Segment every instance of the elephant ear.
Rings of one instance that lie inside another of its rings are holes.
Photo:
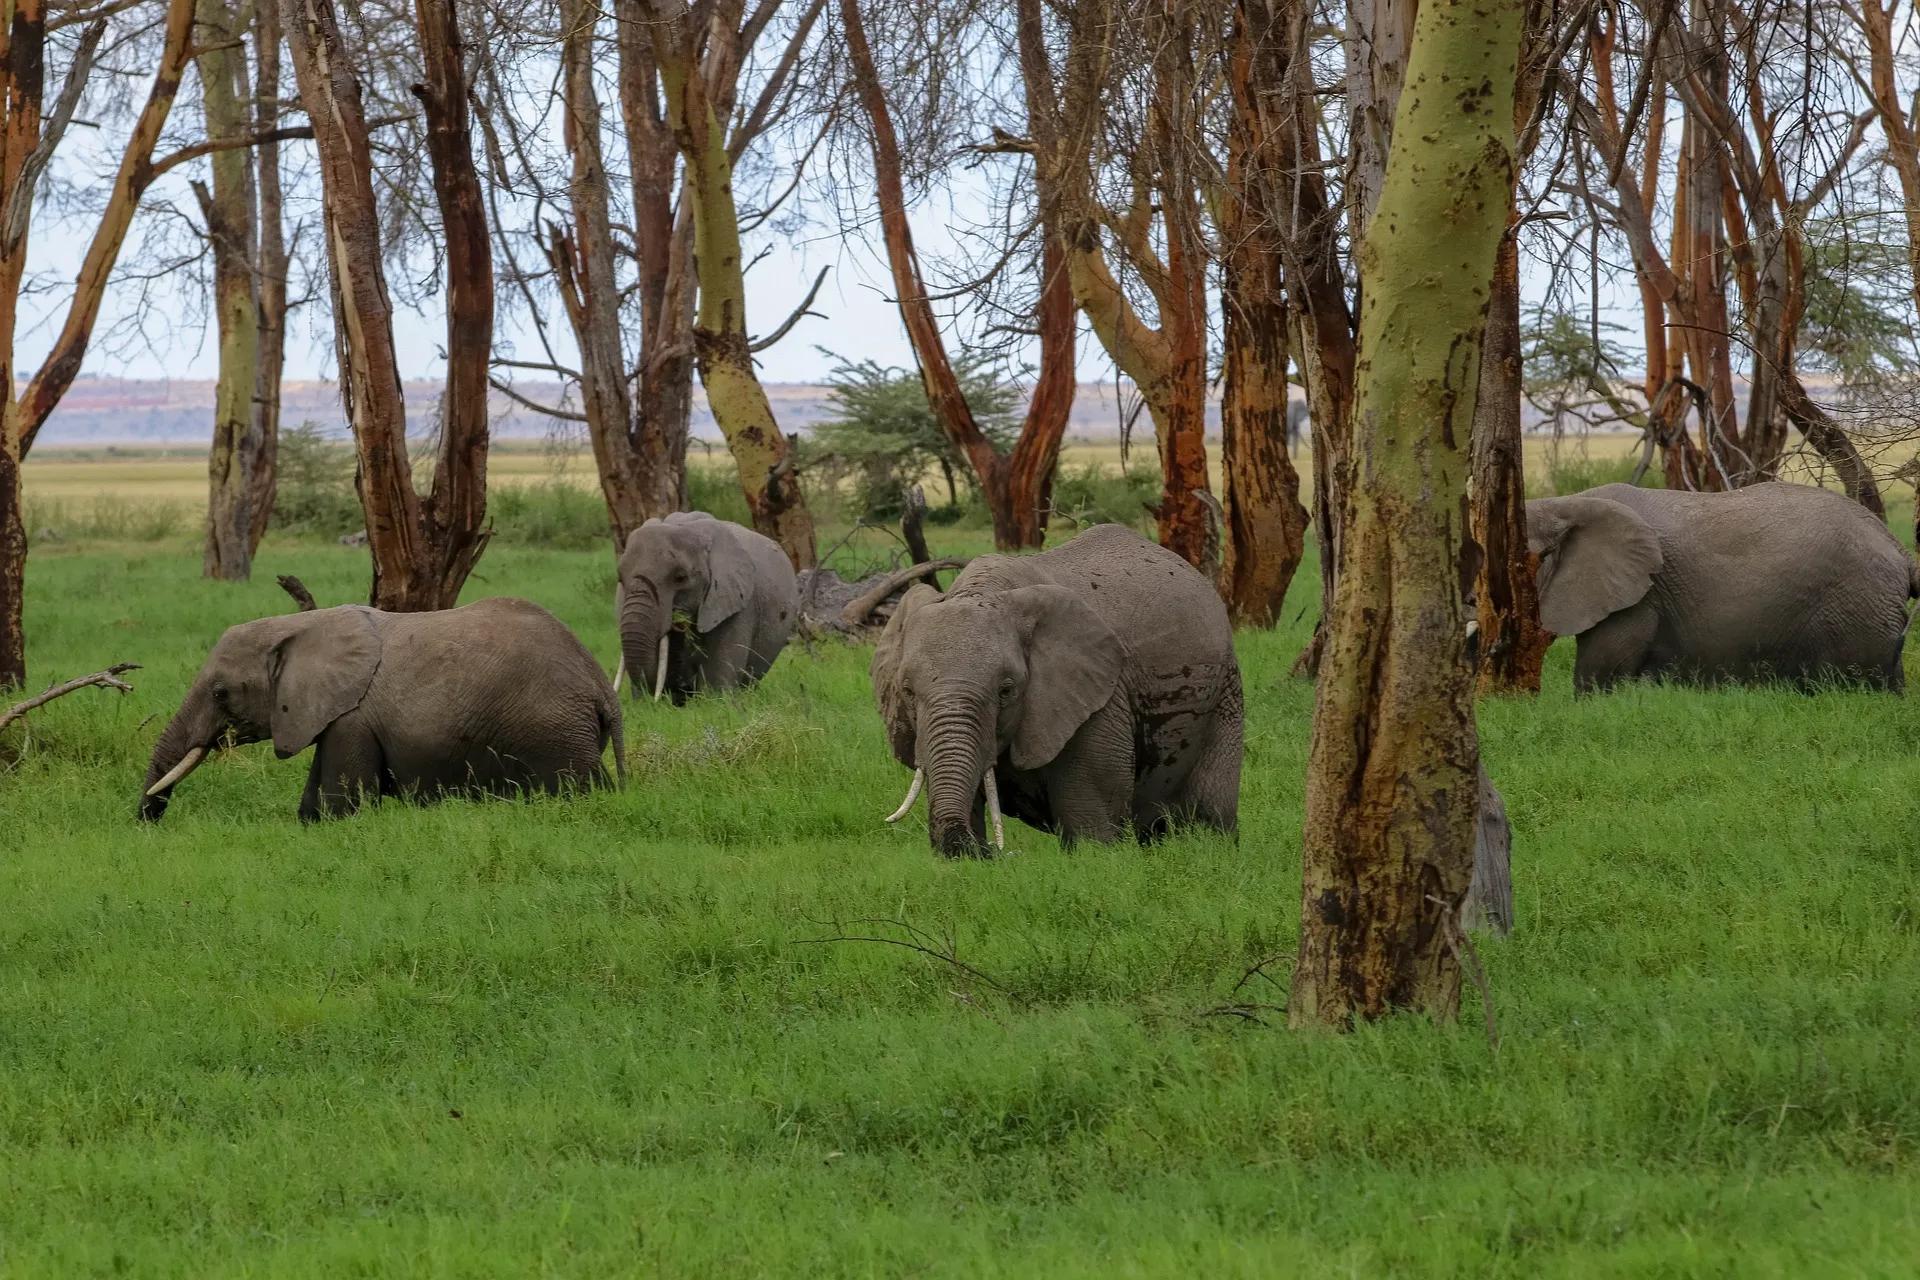
[[[711,631],[743,608],[751,595],[753,580],[753,565],[741,540],[731,529],[721,526],[715,529],[710,541],[708,553],[708,585],[700,605],[696,622],[697,629],[703,633]]]
[[[1658,538],[1652,527],[1628,506],[1608,499],[1578,495],[1530,502],[1527,510],[1529,549],[1542,557],[1538,577],[1541,620],[1547,629],[1559,635],[1577,635],[1588,630],[1609,615],[1641,601],[1664,562]]]
[[[926,605],[941,600],[944,595],[936,588],[923,582],[914,585],[903,596],[878,641],[870,667],[870,674],[877,705],[887,729],[890,746],[897,760],[907,767],[918,767],[915,724],[912,704],[900,688],[906,631],[911,625],[913,616]]]
[[[370,609],[358,606],[344,606],[291,616],[287,634],[276,646],[271,724],[276,754],[285,759],[307,748],[335,720],[361,703],[378,667],[383,646]]]
[[[1002,605],[1018,610],[1025,638],[1028,674],[1020,724],[1011,741],[1011,762],[1020,769],[1036,769],[1054,759],[1086,720],[1111,698],[1123,671],[1126,649],[1118,635],[1075,593],[1058,585],[1037,585],[1010,590],[1000,597]]]

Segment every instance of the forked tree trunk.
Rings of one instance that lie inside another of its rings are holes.
[[[1039,317],[1042,363],[1020,436],[1010,454],[1001,455],[976,422],[950,360],[923,280],[907,214],[899,148],[884,89],[868,42],[858,0],[841,0],[840,13],[856,88],[869,128],[882,230],[898,306],[921,373],[930,408],[946,437],[968,458],[990,510],[996,549],[1004,551],[1043,546],[1046,527],[1045,507],[1073,395],[1073,299],[1056,243],[1043,231]]]
[[[1514,83],[1523,12],[1517,0],[1425,0],[1419,13],[1379,204],[1361,247],[1363,352],[1352,438],[1354,481],[1344,498],[1340,565],[1328,645],[1318,683],[1307,784],[1301,938],[1288,1013],[1293,1025],[1342,1027],[1404,1007],[1451,1019],[1459,1005],[1458,910],[1470,887],[1478,807],[1478,755],[1458,561],[1467,527],[1468,443],[1477,388],[1480,333],[1512,184]]]
[[[209,499],[202,573],[209,578],[242,581],[250,578],[256,465],[260,441],[255,411],[259,377],[259,317],[255,287],[255,198],[251,157],[245,147],[235,146],[211,154],[212,190],[196,180],[193,186],[206,222],[213,255],[213,283],[219,350],[212,442],[209,455]],[[199,0],[196,21],[199,43],[209,49],[197,58],[208,141],[232,143],[248,134],[253,124],[247,101],[248,82],[245,34],[227,0]]]
[[[107,284],[153,170],[152,157],[191,56],[194,0],[168,0],[158,69],[148,97],[133,125],[80,268],[67,312],[48,354],[23,391],[18,389],[15,340],[37,172],[27,166],[28,157],[44,142],[56,146],[59,139],[42,137],[42,116],[45,70],[46,14],[44,0],[18,0],[8,29],[0,37],[0,89],[4,89],[5,119],[0,124],[0,689],[23,685],[27,674],[23,607],[27,542],[23,516],[20,468],[42,426],[79,373],[98,318]],[[105,30],[104,20],[96,20],[83,32],[79,46],[88,63]]]
[[[324,215],[343,396],[356,440],[360,492],[374,568],[370,604],[393,612],[452,608],[485,543],[486,370],[491,348],[492,282],[489,248],[477,174],[473,165],[457,22],[450,0],[419,0],[416,16],[425,81],[413,87],[425,110],[428,148],[446,245],[447,378],[441,404],[440,450],[430,502],[423,503],[414,490],[407,451],[405,409],[393,338],[391,307],[382,265],[379,213],[373,190],[371,157],[360,89],[330,0],[291,0],[295,18],[286,31],[302,98],[312,121],[325,198]]]
[[[650,509],[648,488],[631,441],[633,410],[625,365],[608,180],[601,140],[601,109],[594,77],[594,50],[599,8],[592,0],[578,0],[563,7],[562,83],[565,114],[564,139],[572,163],[569,186],[573,223],[570,234],[551,227],[545,244],[579,351],[583,409],[609,516],[617,555],[629,535],[649,517],[668,513]]]
[[[271,137],[280,124],[279,97],[281,90],[281,6],[274,0],[266,0],[256,9],[254,31],[256,76],[255,99],[255,128],[261,139],[254,148],[259,218],[256,286],[259,318],[258,367],[256,398],[258,441],[254,462],[250,554],[255,554],[268,528],[277,496],[277,460],[285,353],[288,263],[284,232],[279,142]]]
[[[1223,273],[1222,511],[1226,532],[1221,591],[1236,624],[1270,628],[1277,622],[1303,553],[1308,514],[1299,501],[1299,478],[1288,449],[1288,386],[1289,316],[1281,282],[1284,254],[1281,214],[1271,206],[1276,178],[1289,162],[1278,137],[1271,104],[1285,94],[1284,72],[1290,61],[1289,27],[1260,0],[1241,0],[1236,6],[1228,68],[1233,112],[1228,134],[1229,154],[1222,213]]]
[[[747,326],[744,277],[737,208],[732,187],[734,158],[729,151],[723,117],[717,114],[698,51],[701,35],[684,0],[649,0],[652,39],[673,131],[684,165],[694,231],[694,254],[699,280],[698,318],[693,333],[696,364],[714,416],[727,440],[756,530],[779,543],[797,569],[814,567],[817,555],[813,522],[794,463],[792,444],[779,429],[769,401],[755,371]],[[712,13],[711,27],[737,32],[739,5],[730,0]]]
[[[1479,689],[1491,693],[1538,693],[1545,654],[1554,637],[1540,623],[1535,561],[1527,547],[1523,454],[1522,365],[1518,231],[1510,207],[1507,233],[1502,236],[1497,256],[1483,338],[1472,440],[1472,533],[1481,551],[1475,595],[1479,633]]]

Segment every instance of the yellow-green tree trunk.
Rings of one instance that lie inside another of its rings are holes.
[[[215,309],[219,339],[219,366],[209,464],[209,505],[203,565],[204,577],[233,580],[248,579],[253,538],[254,463],[261,443],[256,408],[260,330],[254,271],[256,217],[251,155],[246,148],[233,147],[211,155],[212,191],[195,182],[213,251]],[[210,49],[197,57],[207,135],[213,142],[244,136],[251,127],[244,23],[224,0],[198,0],[196,19],[199,43]]]
[[[1506,221],[1513,162],[1513,96],[1523,9],[1517,0],[1421,0],[1380,198],[1360,248],[1363,308],[1350,472],[1328,646],[1320,671],[1308,768],[1301,939],[1290,1004],[1292,1024],[1344,1026],[1403,1007],[1451,1018],[1458,1007],[1457,912],[1470,884],[1478,793],[1472,678],[1466,666],[1461,551],[1468,532],[1467,477],[1481,338],[1497,249]]]

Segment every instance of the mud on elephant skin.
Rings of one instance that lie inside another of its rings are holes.
[[[1577,637],[1576,691],[1604,690],[1621,680],[1644,676],[1710,683],[1780,680],[1802,684],[1837,678],[1897,691],[1905,687],[1901,655],[1909,619],[1907,602],[1920,586],[1914,561],[1877,519],[1842,494],[1785,482],[1769,482],[1727,492],[1691,493],[1611,484],[1571,496],[1531,500],[1526,506],[1530,549],[1539,555],[1540,615],[1547,630]]]
[[[1209,582],[1178,556],[1119,526],[1102,524],[1039,556],[976,558],[944,594],[924,584],[909,591],[883,633],[870,668],[875,694],[895,758],[915,772],[906,812],[924,784],[932,845],[949,856],[984,852],[999,839],[999,809],[1063,840],[1113,841],[1130,827],[1143,842],[1187,821],[1235,831],[1243,744],[1241,677],[1224,606]]]
[[[351,605],[266,618],[232,627],[219,639],[155,747],[139,803],[139,818],[153,822],[165,813],[172,791],[216,746],[271,740],[283,760],[313,746],[313,760],[298,816],[305,820],[351,812],[368,797],[559,790],[610,781],[602,754],[612,744],[615,773],[624,778],[622,721],[618,701],[604,673],[571,631],[544,609],[523,600],[498,597],[448,611],[400,614]]]
[[[656,699],[667,693],[678,706],[697,688],[730,689],[752,683],[765,674],[787,642],[797,608],[796,576],[780,545],[754,531],[701,512],[685,512],[649,520],[631,534],[619,558],[614,610],[621,637],[621,669],[633,679],[636,698],[645,689]]]

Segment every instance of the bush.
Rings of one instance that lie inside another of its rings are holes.
[[[1610,483],[1629,483],[1638,461],[1638,453],[1618,458],[1593,458],[1582,454],[1563,455],[1549,459],[1548,480],[1554,495],[1568,495]],[[1641,487],[1661,487],[1661,475],[1656,469],[1650,468],[1641,481]]]
[[[729,459],[725,465],[711,466],[689,462],[687,470],[687,486],[690,508],[709,513],[720,519],[735,522],[751,528],[753,522],[735,470]]]
[[[163,542],[186,529],[188,521],[186,508],[178,501],[133,502],[109,493],[87,502],[70,501],[28,502],[23,513],[30,538],[34,542],[82,539],[146,542]]]
[[[1076,467],[1063,465],[1056,474],[1052,491],[1052,506],[1055,516],[1071,519],[1078,526],[1106,523],[1122,524],[1146,532],[1149,516],[1145,506],[1157,503],[1161,495],[1161,476],[1156,462],[1141,462],[1135,454],[1117,472],[1100,463],[1087,463]]]
[[[494,529],[494,539],[503,544],[554,550],[589,550],[608,543],[610,524],[604,499],[597,489],[587,489],[552,479],[534,485],[503,486],[489,490],[488,515]]]
[[[326,438],[317,422],[305,421],[295,427],[282,428],[278,444],[278,476],[272,526],[277,532],[336,538],[365,527],[365,516],[354,485],[356,461],[350,444]]]

